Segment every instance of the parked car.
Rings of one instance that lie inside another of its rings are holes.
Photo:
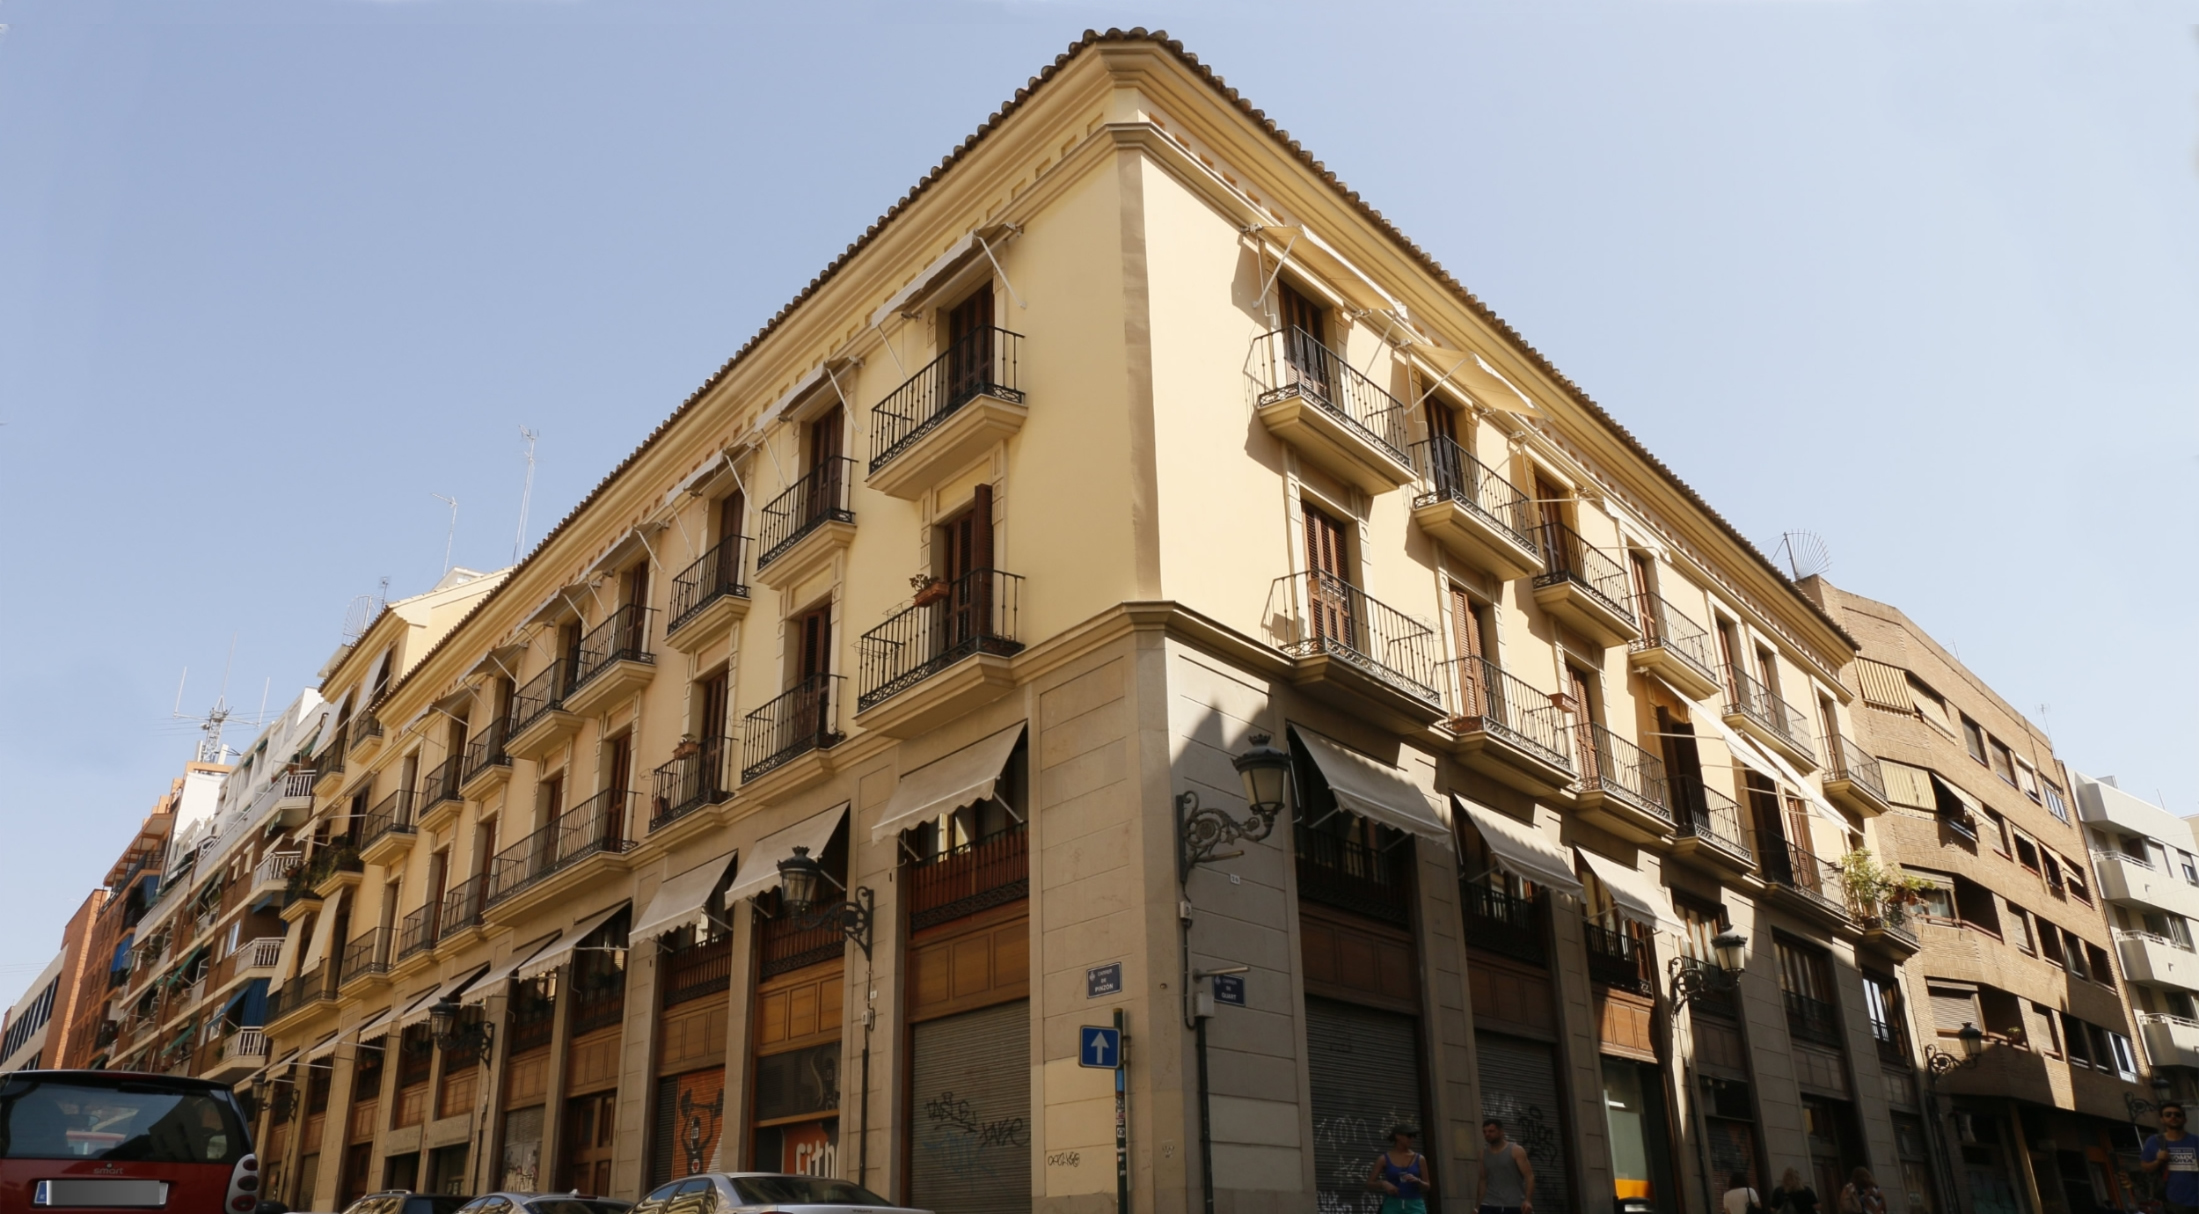
[[[276,1214],[285,1207],[259,1197],[261,1175],[245,1121],[227,1086],[199,1079],[110,1071],[23,1070],[0,1076],[0,1214],[26,1214],[35,1208],[154,1206],[216,1214]]]
[[[345,1210],[343,1214],[454,1214],[472,1199],[465,1196],[442,1194],[426,1194],[401,1190],[388,1190],[370,1194],[359,1199]]]
[[[475,1197],[461,1209],[460,1214],[625,1214],[633,1209],[633,1203],[615,1199],[570,1193],[496,1192]]]
[[[774,1173],[704,1173],[658,1187],[633,1208],[632,1214],[760,1214],[769,1210],[803,1214],[932,1214],[927,1211],[896,1205],[851,1181],[807,1175]]]

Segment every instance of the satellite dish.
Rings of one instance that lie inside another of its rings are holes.
[[[376,612],[377,604],[375,595],[362,594],[354,597],[350,602],[345,612],[343,627],[344,645],[356,644],[363,636]]]
[[[1775,557],[1783,554],[1793,578],[1797,581],[1830,570],[1831,560],[1828,545],[1822,537],[1811,531],[1792,531],[1783,533],[1781,542],[1774,553]]]

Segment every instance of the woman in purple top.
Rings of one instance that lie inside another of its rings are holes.
[[[1434,1190],[1429,1181],[1424,1157],[1412,1148],[1414,1132],[1410,1126],[1399,1125],[1392,1128],[1389,1149],[1379,1156],[1369,1174],[1367,1188],[1384,1194],[1381,1214],[1426,1214],[1425,1196]]]

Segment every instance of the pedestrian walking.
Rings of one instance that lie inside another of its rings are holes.
[[[1883,1193],[1870,1172],[1866,1168],[1859,1167],[1853,1170],[1850,1183],[1843,1188],[1839,1198],[1839,1214],[1886,1214],[1887,1208]]]
[[[1390,1147],[1378,1156],[1368,1177],[1367,1188],[1384,1194],[1380,1214],[1426,1214],[1425,1197],[1434,1191],[1428,1177],[1424,1157],[1412,1148],[1415,1130],[1405,1125],[1396,1125],[1390,1132]]]
[[[1770,1193],[1769,1210],[1774,1214],[1818,1214],[1819,1197],[1804,1181],[1798,1169],[1790,1167],[1783,1172],[1779,1186]]]
[[[2162,1125],[2161,1132],[2148,1137],[2141,1147],[2141,1166],[2147,1171],[2163,1178],[2160,1186],[2166,1214],[2199,1214],[2199,1138],[2185,1131],[2186,1111],[2179,1102],[2167,1101],[2156,1109]]]
[[[1483,1134],[1487,1147],[1480,1162],[1480,1214],[1532,1214],[1534,1171],[1525,1149],[1509,1140],[1501,1120],[1490,1118],[1483,1123]]]
[[[1721,1199],[1723,1214],[1765,1214],[1759,1194],[1749,1183],[1749,1176],[1742,1171],[1731,1174],[1729,1187]]]

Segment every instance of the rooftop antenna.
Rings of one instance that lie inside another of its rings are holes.
[[[366,594],[356,595],[347,605],[342,628],[343,641],[345,645],[356,644],[363,636],[374,614],[374,596]]]
[[[526,470],[512,560],[513,565],[517,563],[523,547],[529,503],[531,496],[531,485],[535,469],[535,448],[539,432],[522,426],[519,432],[525,444],[524,457],[526,464]]]
[[[197,721],[203,736],[196,750],[195,761],[202,763],[222,764],[228,749],[222,741],[223,727],[232,712],[226,702],[226,686],[233,659],[237,636],[233,634],[221,690],[213,706],[202,716],[188,716],[179,711],[185,682],[180,678],[175,706],[172,710],[172,718]],[[184,667],[184,675],[187,679],[188,668]]]
[[[1831,566],[1829,547],[1821,536],[1809,531],[1792,531],[1783,533],[1780,544],[1774,551],[1774,556],[1784,553],[1794,581],[1828,571]]]
[[[455,524],[458,512],[458,500],[454,497],[431,492],[430,496],[447,504],[450,509],[450,521],[446,541],[446,552],[441,572],[447,573],[451,567],[450,557],[455,533]]]

